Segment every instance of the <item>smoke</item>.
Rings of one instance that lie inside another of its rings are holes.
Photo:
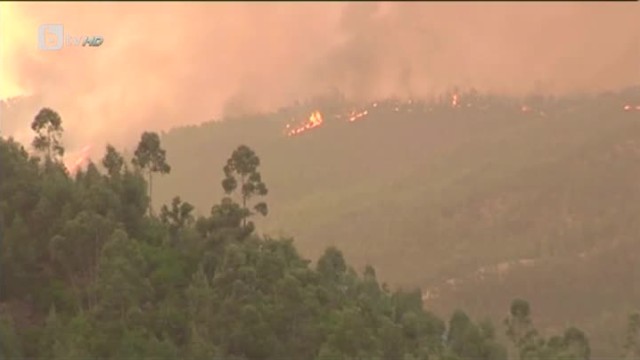
[[[130,146],[144,129],[158,130],[249,112],[270,110],[338,88],[346,97],[359,100],[390,96],[429,96],[456,86],[507,94],[523,94],[534,91],[558,94],[569,92],[607,90],[640,83],[640,3],[316,3],[95,3],[13,3],[2,12],[0,89],[23,89],[23,93],[38,94],[38,101],[24,111],[2,120],[2,133],[23,133],[40,106],[48,106],[59,111],[65,124],[65,144],[71,151],[92,142],[99,149],[105,141],[120,146]],[[71,47],[49,52],[37,50],[37,26],[47,23],[63,23],[66,34],[105,36],[104,44],[98,48]]]
[[[461,4],[407,3],[403,4],[386,4],[383,16],[372,8],[344,12],[352,20],[343,30],[347,40],[324,63],[322,74],[324,80],[338,85],[352,96],[384,96],[393,93],[403,96],[425,96],[447,90],[454,86],[471,87],[486,91],[513,94],[523,94],[534,91],[556,94],[579,91],[594,91],[611,89],[630,84],[640,84],[640,4],[544,4],[522,3],[518,4],[470,3]],[[359,6],[351,5],[347,9]]]

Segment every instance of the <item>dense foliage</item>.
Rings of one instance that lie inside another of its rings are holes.
[[[537,328],[546,333],[559,334],[558,319],[574,324],[590,334],[593,357],[616,358],[623,344],[622,337],[611,335],[623,332],[627,316],[640,305],[640,223],[637,218],[640,211],[640,110],[640,87],[600,94],[517,97],[459,91],[458,107],[452,107],[450,93],[439,99],[409,102],[405,99],[349,104],[333,98],[292,107],[280,112],[174,128],[161,136],[173,174],[159,179],[154,187],[159,204],[169,203],[175,194],[194,205],[195,211],[205,212],[225,193],[217,184],[231,149],[240,143],[250,144],[263,161],[262,174],[269,184],[269,216],[253,218],[260,232],[293,235],[300,254],[316,260],[328,245],[338,246],[350,264],[360,270],[367,264],[375,265],[380,280],[407,288],[420,287],[429,296],[427,306],[440,316],[461,308],[474,317],[502,318],[512,298],[523,297],[534,303]],[[286,125],[306,121],[313,112],[320,111],[325,123],[293,137],[284,136]],[[368,114],[354,122],[347,121],[353,112]]]
[[[161,209],[159,217],[148,211],[150,199],[146,177],[155,172],[166,173],[170,169],[157,136],[146,132],[131,167],[113,147],[108,145],[100,169],[95,163],[71,176],[59,159],[64,150],[58,140],[62,127],[58,114],[46,108],[35,120],[37,136],[34,146],[37,154],[32,155],[11,139],[0,139],[0,223],[2,232],[0,260],[0,351],[2,358],[83,359],[332,359],[507,359],[507,347],[499,343],[499,331],[488,321],[475,322],[462,311],[455,312],[447,323],[423,308],[420,291],[393,291],[377,280],[375,270],[368,265],[361,276],[347,264],[340,250],[330,246],[314,265],[300,256],[291,240],[256,235],[250,216],[267,214],[267,203],[259,202],[249,211],[248,199],[268,193],[259,171],[260,159],[248,146],[239,146],[223,171],[225,197],[211,208],[209,216],[194,217],[193,207],[178,197]],[[527,301],[515,299],[505,324],[514,355],[522,359],[588,359],[590,346],[585,333],[570,327],[563,335],[545,339],[535,331]],[[626,352],[638,354],[638,316],[630,318]]]

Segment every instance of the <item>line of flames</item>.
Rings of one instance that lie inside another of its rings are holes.
[[[291,127],[288,123],[286,127],[288,137],[291,136],[297,135],[308,130],[321,126],[324,122],[322,115],[319,111],[314,111],[309,117],[309,119],[302,125],[295,128],[291,128]]]
[[[312,112],[307,121],[298,127],[292,128],[290,124],[286,124],[287,135],[290,136],[298,135],[306,131],[322,126],[325,123],[323,117],[320,111],[317,110]],[[93,146],[92,145],[88,145],[79,151],[80,154],[73,163],[67,164],[66,166],[70,173],[74,173],[78,171],[79,168],[89,160],[89,153]],[[354,122],[362,119],[369,114],[369,110],[365,110],[358,112],[354,110],[349,113],[348,122]],[[623,111],[640,111],[640,105],[628,105],[623,106]],[[458,97],[456,93],[452,97],[451,107],[458,107]],[[522,105],[520,110],[524,113],[532,112],[532,108],[527,105]],[[373,103],[372,107],[376,108],[379,103]],[[540,116],[545,116],[545,112],[540,112]],[[399,111],[398,106],[393,110]]]
[[[301,126],[293,127],[289,124],[286,125],[285,130],[287,136],[293,136],[298,135],[304,132],[321,126],[324,122],[323,117],[319,110],[315,110]],[[349,114],[347,120],[349,122],[354,122],[362,119],[369,114],[369,110],[366,109],[361,111],[352,110]],[[452,94],[451,107],[458,107],[459,103],[459,98],[458,94]],[[374,102],[371,107],[378,108],[378,102]],[[400,107],[395,107],[394,109],[395,113],[400,111]],[[341,115],[337,115],[336,118],[341,118]],[[413,103],[409,99],[408,104]]]
[[[316,109],[303,124],[293,128],[290,124],[286,124],[286,132],[287,136],[291,136],[298,135],[309,130],[319,127],[324,124],[323,115]],[[371,112],[367,109],[359,111],[353,110],[344,117],[349,122],[356,122],[366,117]],[[520,111],[523,113],[532,113],[534,112],[543,117],[547,115],[544,111],[536,111],[529,105],[524,104],[520,106]],[[451,97],[450,106],[453,108],[460,108],[459,95],[454,93]],[[623,111],[640,111],[640,105],[628,105],[623,106]],[[396,112],[400,112],[400,107],[396,106],[393,110]],[[374,103],[371,105],[374,109],[378,107],[378,103]],[[334,116],[339,119],[343,118],[342,114]],[[471,104],[466,104],[466,108],[472,106]],[[408,104],[412,104],[410,100]]]
[[[300,134],[304,132],[321,126],[325,123],[321,112],[316,110],[317,111],[312,112],[307,121],[303,124],[297,127],[293,128],[288,124],[286,125],[287,135],[292,136]],[[79,154],[74,162],[66,163],[65,165],[70,173],[75,173],[84,165],[89,161],[89,153],[93,146],[91,144],[84,147],[78,152]],[[354,110],[349,113],[348,122],[354,122],[362,119],[369,114],[369,110],[365,110],[358,112]],[[640,111],[640,105],[631,105],[627,104],[622,109],[627,112],[632,111]],[[456,94],[453,94],[451,103],[452,107],[456,107],[458,104],[458,98]],[[532,108],[526,105],[522,105],[520,109],[524,114],[532,111]],[[375,108],[379,105],[373,102],[372,106]],[[545,116],[545,112],[540,112],[540,115]],[[393,110],[400,111],[397,107]]]

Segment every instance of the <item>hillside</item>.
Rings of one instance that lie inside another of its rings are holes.
[[[154,204],[167,203],[174,194],[179,194],[204,214],[222,195],[219,184],[222,168],[230,150],[239,142],[252,146],[263,160],[262,172],[269,189],[270,214],[259,228],[267,233],[293,235],[303,254],[315,259],[329,245],[337,245],[357,268],[368,262],[380,270],[383,279],[394,285],[433,288],[452,278],[467,277],[481,268],[521,259],[536,259],[536,265],[520,269],[504,282],[494,281],[484,296],[470,290],[442,291],[433,307],[447,310],[464,305],[473,308],[474,313],[500,316],[498,309],[506,309],[502,294],[528,292],[513,284],[531,281],[532,289],[545,287],[545,301],[537,307],[540,313],[557,314],[572,296],[586,304],[572,310],[587,332],[604,324],[601,314],[608,312],[623,316],[632,302],[640,303],[640,292],[629,291],[633,277],[614,285],[615,271],[597,278],[575,259],[580,253],[608,251],[608,256],[595,257],[595,267],[607,268],[618,253],[637,258],[639,248],[637,219],[640,195],[638,158],[640,154],[640,90],[634,89],[595,97],[506,99],[465,93],[454,99],[450,94],[437,101],[425,103],[382,102],[363,106],[336,102],[334,106],[311,104],[269,115],[223,121],[172,130],[162,136],[173,172],[156,182]],[[302,120],[317,109],[325,122],[293,137],[283,133],[291,116]],[[612,288],[609,298],[590,296],[591,289]],[[352,122],[346,121],[352,111],[361,112],[367,109],[367,115]],[[476,289],[479,283],[475,279],[464,286]],[[606,347],[593,352],[611,356]]]
[[[32,155],[13,139],[0,138],[0,230],[0,356],[4,359],[183,359],[268,360],[297,359],[335,360],[376,359],[508,360],[518,354],[521,359],[560,359],[591,360],[590,336],[571,324],[558,335],[540,333],[532,322],[529,302],[517,297],[510,302],[508,322],[500,326],[487,319],[475,321],[461,309],[450,314],[449,321],[424,308],[420,290],[393,290],[378,281],[374,267],[368,266],[360,273],[347,263],[340,249],[329,246],[315,264],[300,256],[291,239],[257,235],[245,205],[248,194],[260,197],[266,195],[260,176],[259,156],[250,148],[241,144],[231,153],[223,187],[230,194],[243,197],[239,203],[226,196],[209,216],[194,218],[192,206],[175,197],[169,209],[164,206],[158,215],[151,212],[145,173],[149,168],[168,170],[157,132],[143,132],[131,167],[114,147],[108,145],[99,169],[94,162],[72,174],[62,160],[62,119],[56,111],[45,107],[35,116],[36,139],[48,132],[51,142],[37,141]],[[640,315],[630,315],[626,337],[633,338],[639,330],[635,322]],[[632,357],[640,353],[640,342],[633,341],[623,348]],[[265,204],[255,209],[265,216]]]

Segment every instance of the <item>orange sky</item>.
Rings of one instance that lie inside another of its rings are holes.
[[[49,106],[61,112],[65,126],[65,144],[72,151],[93,142],[99,150],[106,140],[118,146],[129,146],[144,129],[159,130],[182,124],[197,123],[233,113],[270,109],[335,88],[356,99],[397,95],[425,96],[456,86],[473,86],[480,90],[519,94],[534,91],[554,93],[611,89],[640,83],[640,3],[357,3],[240,3],[236,2],[152,3],[50,3],[4,3],[0,3],[0,98],[22,94],[39,94],[41,101],[18,116],[1,119],[2,134],[25,134],[31,119],[40,106]],[[68,35],[104,35],[105,43],[97,48],[65,48],[61,51],[45,52],[37,50],[37,27],[44,23],[62,23]]]

